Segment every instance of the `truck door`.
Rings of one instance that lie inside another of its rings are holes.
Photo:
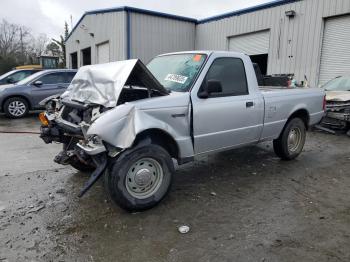
[[[193,125],[194,149],[196,154],[234,147],[246,144],[257,142],[259,139],[263,125],[264,104],[262,96],[259,92],[249,93],[248,82],[246,76],[245,67],[241,58],[231,57],[220,57],[214,59],[208,70],[197,94],[191,93],[193,108]],[[208,94],[207,98],[203,97],[201,93],[209,82],[220,82],[222,91]]]

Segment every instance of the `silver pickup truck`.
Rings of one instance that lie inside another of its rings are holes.
[[[79,195],[82,195],[103,175],[107,191],[112,199],[124,209],[131,211],[148,209],[160,202],[168,191],[174,172],[174,158],[179,165],[194,160],[195,156],[251,145],[264,141],[272,140],[275,153],[283,160],[292,160],[300,154],[305,143],[306,131],[309,127],[320,122],[325,110],[325,93],[320,89],[297,89],[269,88],[259,89],[253,66],[249,57],[243,54],[232,52],[206,51],[193,51],[159,55],[146,66],[136,59],[82,67],[72,81],[66,92],[59,97],[52,97],[42,102],[48,108],[39,116],[42,123],[41,136],[46,143],[57,142],[63,143],[63,150],[56,156],[55,161],[61,164],[69,164],[81,171],[93,171],[89,179]]]

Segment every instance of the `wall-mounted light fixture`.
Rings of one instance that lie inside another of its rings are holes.
[[[78,45],[80,42],[80,40],[75,40]]]
[[[286,11],[285,14],[288,18],[294,18],[296,14],[297,13],[293,10],[288,10],[290,11]]]
[[[88,27],[84,24],[81,24],[80,27],[82,29],[86,31],[87,29],[88,31]]]
[[[89,33],[91,37],[94,37],[94,33]]]

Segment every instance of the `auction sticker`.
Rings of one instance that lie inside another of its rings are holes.
[[[174,74],[168,74],[165,78],[166,81],[170,81],[182,84],[184,84],[188,78],[188,77],[180,75]]]

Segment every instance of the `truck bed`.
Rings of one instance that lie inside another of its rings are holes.
[[[319,88],[297,88],[273,87],[265,87],[259,88],[264,98],[265,107],[264,124],[264,129],[261,138],[263,140],[267,140],[276,138],[280,135],[276,131],[280,132],[288,119],[287,117],[291,115],[291,113],[303,108],[306,109],[309,116],[309,125],[313,125],[317,123],[324,113],[321,109],[319,105],[323,95]]]

